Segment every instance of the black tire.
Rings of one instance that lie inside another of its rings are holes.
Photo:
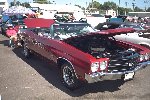
[[[80,85],[81,87],[81,83],[77,78],[75,74],[74,70],[71,65],[72,64],[66,63],[64,63],[61,67],[61,76],[63,84],[69,89],[72,90],[77,89]]]
[[[1,27],[2,35],[6,35],[6,33],[4,29],[2,28]]]
[[[25,42],[23,45],[23,54],[25,58],[29,58],[31,54],[29,49],[27,48],[27,44]]]

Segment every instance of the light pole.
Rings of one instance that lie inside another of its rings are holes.
[[[146,0],[144,0],[145,6],[145,13],[147,9],[146,4],[148,4],[150,1]]]
[[[125,16],[127,12],[126,13],[128,2],[125,2],[125,7],[126,5],[125,12]]]
[[[93,0],[92,1],[92,9],[93,7]]]
[[[14,0],[14,6],[16,6],[16,0]]]
[[[117,10],[117,15],[119,15],[119,10],[120,4],[120,0],[119,0],[119,4]]]
[[[132,1],[134,1],[132,4],[133,8],[133,12],[135,8],[135,4],[136,4],[135,2],[134,4],[135,0]]]

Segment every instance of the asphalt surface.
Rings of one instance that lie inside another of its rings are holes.
[[[129,81],[124,83],[124,82],[120,80],[108,81],[104,81],[92,84],[89,84],[74,91],[70,91],[63,86],[60,80],[59,74],[60,75],[59,71],[60,71],[52,61],[47,61],[42,58],[39,56],[34,56],[33,55],[31,59],[25,59],[22,54],[21,48],[13,49],[9,47],[8,46],[8,38],[0,34],[0,95],[2,99],[3,100],[83,100],[116,100],[120,99],[131,100],[150,100],[150,66],[144,69],[137,72],[135,76],[134,80]]]

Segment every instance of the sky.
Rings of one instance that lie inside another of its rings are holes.
[[[142,9],[144,9],[146,5],[147,8],[150,7],[150,0],[120,0],[120,6],[122,7],[126,7],[125,1],[126,3],[127,1],[127,8],[132,8],[132,3],[135,3],[135,5]],[[79,5],[82,7],[86,7],[86,1],[88,5],[91,1],[92,3],[92,0],[49,0],[47,0],[52,2],[55,1],[56,4],[69,4],[76,5],[74,4]],[[114,2],[118,5],[119,5],[119,0],[94,0],[101,3],[102,4],[105,2],[109,1],[113,1]],[[33,0],[17,0],[15,1],[26,2],[31,2],[32,4]],[[13,0],[8,0],[8,2],[11,2],[15,0]],[[147,1],[147,3],[144,3],[144,1]]]

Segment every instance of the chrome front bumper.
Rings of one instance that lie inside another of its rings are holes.
[[[148,67],[146,66],[150,64],[150,61],[146,61],[146,62],[139,63],[138,66],[133,69],[126,71],[120,72],[116,71],[110,72],[97,72],[90,74],[85,74],[85,79],[86,79],[88,83],[92,83],[105,80],[112,80],[121,79],[122,77],[122,75],[135,72],[143,68]]]

